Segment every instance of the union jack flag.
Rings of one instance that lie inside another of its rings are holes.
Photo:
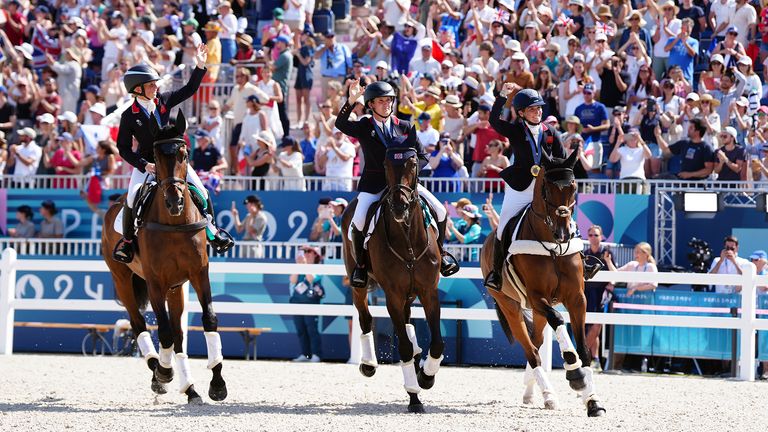
[[[396,153],[393,155],[393,159],[398,160],[402,160],[403,158],[403,154],[401,153]]]
[[[510,23],[511,13],[505,10],[496,8],[496,13],[493,19],[493,21],[497,21],[503,23]]]
[[[573,22],[573,20],[565,15],[566,14],[561,13],[557,20],[557,24],[560,24],[566,27],[566,28],[570,26]]]
[[[611,26],[607,24],[603,23],[595,23],[596,33],[601,33],[601,32],[607,36],[614,36],[615,34],[615,29]]]

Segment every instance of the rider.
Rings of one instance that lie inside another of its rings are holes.
[[[363,91],[358,80],[351,80],[348,101],[343,105],[335,122],[336,127],[345,134],[358,140],[363,150],[365,164],[358,183],[358,192],[357,203],[349,233],[356,265],[351,276],[351,286],[358,288],[367,287],[367,272],[365,268],[364,227],[368,210],[372,204],[379,200],[386,186],[384,165],[387,147],[413,147],[424,158],[422,146],[418,139],[415,128],[410,122],[401,120],[392,115],[396,94],[394,89],[388,82],[378,81],[367,85]],[[420,196],[425,199],[436,213],[438,225],[438,243],[441,254],[440,271],[443,276],[448,276],[458,271],[459,266],[455,259],[443,249],[446,229],[447,211],[439,200],[419,183],[417,189]],[[349,116],[362,95],[365,107],[371,110],[372,116],[361,118],[355,122],[349,121]]]
[[[135,232],[132,207],[136,195],[147,175],[154,176],[156,171],[154,160],[153,145],[154,139],[146,122],[155,121],[162,127],[169,122],[171,108],[181,103],[190,97],[197,91],[206,72],[205,64],[209,55],[206,45],[200,44],[195,55],[196,68],[192,72],[189,82],[181,88],[175,91],[158,95],[157,82],[160,78],[156,71],[144,64],[133,66],[125,73],[123,81],[127,91],[135,97],[133,104],[122,113],[117,141],[120,156],[133,167],[123,213],[123,237],[114,248],[113,257],[120,262],[129,263],[133,260]],[[193,169],[188,167],[186,180],[191,183],[203,194],[207,201],[208,223],[206,229],[209,240],[219,253],[231,248],[234,244],[232,237],[225,231],[215,227],[212,203],[207,191]],[[137,152],[132,151],[133,138],[138,142]]]
[[[514,163],[501,172],[500,177],[506,182],[503,202],[496,234],[494,249],[493,269],[486,277],[484,284],[487,288],[499,291],[502,283],[501,272],[506,255],[502,243],[504,228],[510,222],[516,224],[522,210],[533,201],[535,177],[540,169],[541,153],[546,152],[550,157],[565,158],[566,154],[556,131],[542,124],[542,108],[546,103],[535,89],[522,89],[513,97],[513,106],[518,119],[512,123],[501,120],[500,115],[507,101],[507,97],[514,89],[514,83],[505,83],[491,110],[489,122],[496,131],[508,138],[511,146],[505,151],[507,158],[514,154]],[[584,279],[590,279],[600,268],[600,264],[588,265],[584,262]]]

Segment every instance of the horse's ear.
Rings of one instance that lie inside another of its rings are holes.
[[[553,161],[551,157],[546,151],[542,151],[541,154],[541,165],[545,167],[549,167],[553,165]]]
[[[566,159],[565,163],[569,168],[573,169],[578,159],[578,151],[573,151],[570,156]]]
[[[176,129],[179,135],[184,135],[186,131],[187,127],[187,123],[184,115],[182,110],[180,108],[179,110],[176,119],[175,125],[175,129]]]

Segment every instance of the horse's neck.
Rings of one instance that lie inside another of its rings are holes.
[[[393,247],[400,245],[410,245],[413,249],[421,246],[427,241],[427,234],[424,226],[425,222],[423,212],[419,201],[409,207],[409,217],[406,223],[398,223],[389,217],[384,217],[387,228],[388,239]],[[388,207],[385,202],[384,207]],[[389,212],[389,208],[384,211]]]
[[[162,189],[157,190],[146,219],[149,222],[154,222],[165,225],[180,225],[193,223],[203,219],[198,210],[191,197],[191,192],[188,186],[184,191],[184,209],[180,216],[171,216],[165,208],[164,197]]]
[[[526,213],[522,222],[518,238],[529,240],[531,239],[540,241],[555,242],[553,234],[542,218],[548,217],[546,205],[543,200],[534,193],[534,198],[530,210]]]

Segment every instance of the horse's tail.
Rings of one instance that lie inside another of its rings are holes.
[[[500,309],[498,303],[495,303],[495,307],[498,318],[503,331],[511,345],[514,344],[515,340],[508,323],[504,314]],[[534,328],[532,316],[532,311],[528,309],[522,309],[521,307],[520,312],[524,320],[529,337],[533,338]]]
[[[145,280],[133,273],[132,278],[132,285],[134,294],[134,298],[138,309],[142,311],[145,310],[149,302],[148,288]]]

